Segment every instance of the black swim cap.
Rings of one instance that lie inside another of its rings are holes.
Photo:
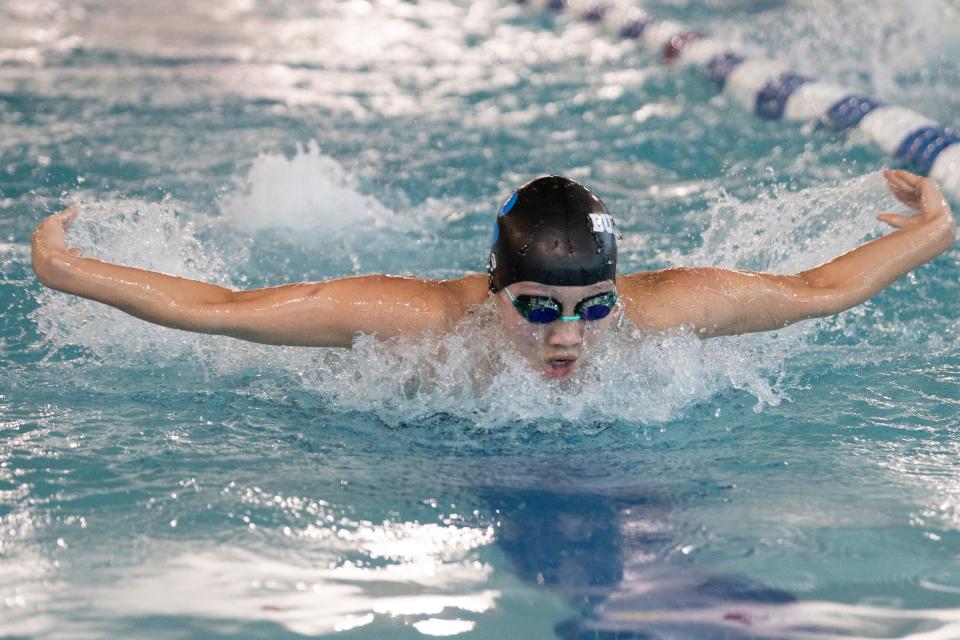
[[[488,266],[490,290],[496,292],[515,282],[528,281],[561,286],[582,286],[615,279],[617,251],[613,220],[606,207],[597,196],[573,180],[558,176],[547,176],[532,181],[521,187],[506,200],[498,213]]]

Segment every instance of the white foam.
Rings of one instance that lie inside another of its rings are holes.
[[[591,339],[582,370],[569,383],[549,382],[527,364],[502,332],[494,304],[480,306],[451,333],[380,341],[365,336],[356,342],[354,351],[323,373],[316,369],[304,375],[304,383],[331,397],[341,408],[373,412],[389,425],[411,424],[442,414],[472,422],[481,428],[492,429],[519,423],[536,424],[538,429],[549,430],[575,423],[582,429],[624,420],[646,424],[671,420],[692,404],[704,401],[723,390],[742,389],[755,397],[758,409],[767,404],[778,404],[784,396],[776,381],[785,351],[768,337],[750,336],[703,341],[684,331],[662,335],[645,335],[624,319],[618,328]]]
[[[761,270],[779,273],[794,273],[820,264],[852,249],[868,236],[889,228],[875,220],[876,213],[900,208],[886,186],[881,174],[877,172],[835,186],[815,187],[797,191],[775,189],[752,201],[743,201],[726,193],[707,212],[701,247],[688,255],[675,252],[662,256],[665,261],[675,264],[711,265],[732,268]]]
[[[405,222],[374,197],[360,193],[354,178],[333,158],[322,153],[317,142],[312,140],[304,147],[299,147],[292,157],[269,153],[260,155],[248,172],[238,194],[227,197],[221,202],[220,209],[223,216],[251,231],[266,228],[284,228],[299,232],[307,231],[328,236],[332,234],[337,236],[363,229],[405,226]]]
[[[105,200],[100,202],[77,204],[79,212],[68,234],[70,246],[79,249],[83,256],[227,286],[232,284],[226,273],[225,265],[216,249],[198,240],[196,225],[181,216],[171,203],[160,204],[131,200]],[[102,358],[149,352],[161,353],[168,357],[176,357],[209,342],[211,337],[185,333],[151,325],[102,304],[43,288],[38,296],[39,307],[31,315],[45,339],[52,346],[80,345]]]

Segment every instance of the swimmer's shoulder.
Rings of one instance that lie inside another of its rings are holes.
[[[456,320],[463,316],[470,308],[486,301],[489,297],[488,278],[487,273],[474,273],[460,278],[438,281],[437,284],[444,296],[447,313],[451,320]]]

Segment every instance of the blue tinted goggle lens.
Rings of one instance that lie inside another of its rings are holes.
[[[615,294],[612,301],[608,302],[598,302],[579,309],[577,313],[582,320],[599,320],[607,316],[611,311],[616,302]]]
[[[599,320],[609,315],[617,301],[617,295],[615,290],[597,295],[583,300],[574,307],[575,315],[570,317],[562,316],[562,305],[557,300],[548,297],[524,295],[514,296],[506,289],[508,296],[520,315],[530,322],[538,324],[548,324],[559,319],[570,320]]]
[[[554,321],[561,317],[560,309],[544,304],[539,305],[535,302],[528,302],[525,304],[519,299],[514,303],[523,317],[531,322],[539,324],[546,324]]]

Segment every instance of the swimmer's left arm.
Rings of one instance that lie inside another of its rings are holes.
[[[910,215],[883,213],[877,218],[897,228],[892,233],[869,242],[818,267],[793,275],[779,275],[718,269],[672,269],[629,277],[625,293],[628,314],[641,326],[657,330],[688,325],[703,337],[779,329],[796,321],[835,314],[864,302],[898,278],[946,251],[956,240],[956,228],[948,206],[935,182],[903,171],[886,171],[885,176],[896,197],[915,212]]]

